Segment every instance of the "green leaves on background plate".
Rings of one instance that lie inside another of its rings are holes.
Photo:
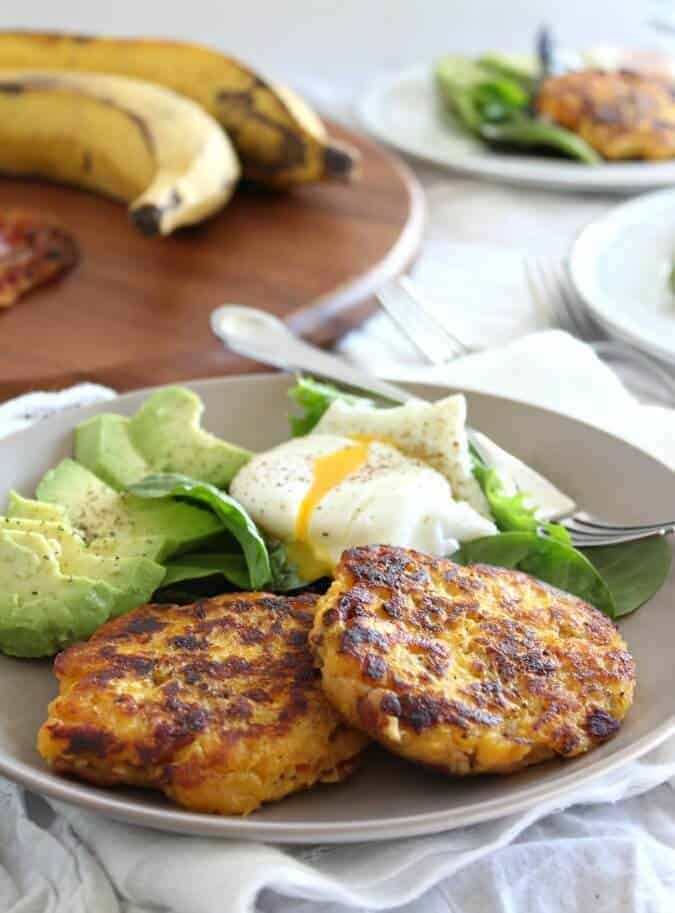
[[[601,163],[601,158],[585,140],[568,129],[549,122],[532,113],[538,81],[530,73],[519,72],[519,68],[498,65],[495,57],[474,61],[460,56],[446,55],[438,61],[434,70],[434,79],[442,105],[464,129],[492,145],[506,147],[522,147],[533,149],[555,150],[565,156],[590,165]]]

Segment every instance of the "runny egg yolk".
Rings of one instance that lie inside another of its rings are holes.
[[[329,492],[350,475],[358,470],[367,461],[369,446],[369,441],[356,441],[354,444],[317,458],[313,462],[313,475],[312,482],[300,506],[296,520],[296,541],[303,543],[308,543],[309,525],[313,511],[325,496]]]
[[[309,527],[313,512],[324,496],[350,475],[355,472],[368,460],[369,441],[355,441],[354,444],[317,458],[312,463],[312,482],[302,501],[296,518],[295,533],[295,541],[287,545],[287,552],[291,560],[297,567],[300,574],[304,579],[313,580],[331,573],[333,569],[333,561],[317,547],[317,543],[310,540]]]

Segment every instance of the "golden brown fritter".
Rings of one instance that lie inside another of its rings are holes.
[[[614,735],[633,700],[635,665],[615,627],[608,618],[576,597],[560,592],[520,572],[479,565],[465,567],[408,550],[373,545],[344,552],[333,585],[319,603],[310,642],[321,668],[324,691],[346,720],[398,754],[450,774],[507,773],[556,755],[572,758]]]
[[[257,592],[218,596],[189,606],[146,605],[104,626],[86,643],[77,644],[56,657],[55,672],[60,681],[60,695],[52,703],[38,739],[38,750],[57,771],[103,785],[126,784],[156,788],[193,811],[244,815],[263,803],[322,782],[336,782],[348,776],[365,741],[363,735],[344,726],[323,695],[307,644],[316,604],[316,596],[279,597]]]
[[[575,132],[607,160],[634,159],[664,160],[675,156],[675,89],[673,83],[665,77],[622,70],[611,72],[589,69],[549,78],[543,84],[536,100],[536,107],[539,114]]]

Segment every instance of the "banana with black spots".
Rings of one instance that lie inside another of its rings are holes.
[[[238,159],[230,140],[213,118],[196,103],[156,84],[119,76],[94,73],[23,70],[0,70],[0,172],[12,175],[39,176],[84,187],[130,203],[130,215],[142,233],[167,235],[179,227],[198,222],[217,212],[229,199],[241,174]]]
[[[21,67],[116,74],[155,82],[196,101],[218,121],[231,138],[242,164],[244,178],[278,188],[333,177],[344,178],[354,175],[358,165],[358,153],[330,139],[319,117],[302,99],[289,89],[266,80],[242,63],[215,50],[200,45],[151,39],[123,39],[59,33],[0,31],[0,68]]]

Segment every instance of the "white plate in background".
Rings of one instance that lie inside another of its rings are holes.
[[[484,143],[468,135],[449,118],[441,116],[432,78],[433,60],[424,65],[382,78],[372,85],[358,104],[358,114],[364,127],[379,139],[405,153],[460,172],[506,182],[570,191],[581,190],[600,192],[636,192],[675,184],[675,162],[626,162],[589,165],[562,158],[496,152]]]
[[[649,353],[675,364],[675,294],[669,285],[669,275],[675,264],[675,188],[645,195],[615,207],[589,224],[578,236],[572,247],[569,259],[569,269],[572,282],[592,314],[610,334],[622,338]]]

